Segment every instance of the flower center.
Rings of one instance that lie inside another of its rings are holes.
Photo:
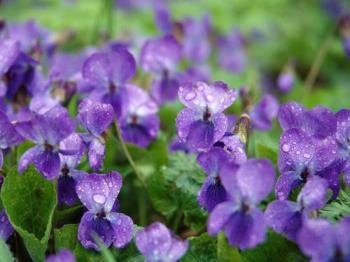
[[[114,93],[116,91],[117,87],[113,82],[110,82],[109,85],[109,89],[110,93]]]
[[[203,120],[206,121],[210,121],[211,117],[211,114],[208,108],[209,107],[207,107],[203,115]]]

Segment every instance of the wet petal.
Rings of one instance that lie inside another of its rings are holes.
[[[123,84],[134,76],[136,69],[136,63],[132,55],[125,49],[118,49],[118,50],[111,52],[96,53],[90,56],[85,62],[83,66],[82,73],[84,78],[92,84],[98,87],[102,87],[109,88],[110,83],[113,83],[115,85],[119,85]]]
[[[179,87],[179,96],[180,100],[185,106],[194,110],[198,110],[204,112],[207,108],[211,114],[222,112],[234,102],[237,96],[236,90],[230,89],[225,83],[221,82],[216,82],[210,85],[203,82],[198,82],[195,84],[185,84]]]
[[[298,174],[294,171],[289,171],[291,172],[282,173],[279,177],[276,183],[275,188],[275,192],[277,199],[282,200],[286,200],[293,189],[297,187],[303,183],[303,181]]]
[[[62,176],[59,176],[58,180],[57,189],[58,196],[58,200],[60,204],[64,204],[70,206],[74,204],[77,200],[78,198],[75,190],[76,184],[76,182],[74,178],[70,176],[66,175]]]
[[[17,58],[20,52],[20,46],[19,42],[9,39],[2,39],[0,43],[0,76],[4,75],[9,69],[13,64]]]
[[[296,240],[297,233],[298,233],[302,225],[302,219],[301,206],[295,202],[287,201],[283,201],[277,200],[270,203],[265,211],[265,219],[267,224],[276,232],[285,235],[288,239],[292,240]]]
[[[111,223],[105,218],[97,217],[94,213],[90,212],[85,212],[80,222],[78,230],[78,238],[82,245],[86,248],[92,248],[99,252],[99,248],[94,238],[99,238],[106,247],[108,247],[112,244],[113,238],[113,231]]]
[[[60,159],[59,154],[48,150],[44,150],[41,154],[36,156],[34,159],[34,163],[36,168],[43,174],[46,179],[50,180],[54,179],[59,176],[60,168]]]
[[[172,71],[181,58],[181,45],[177,41],[172,35],[167,35],[162,37],[156,38],[146,41],[142,48],[141,53],[141,65],[143,69],[147,72],[151,72],[161,74],[164,70],[168,70]]]
[[[187,137],[190,131],[190,128],[192,124],[196,121],[198,121],[202,117],[200,113],[191,109],[182,109],[184,110],[180,111],[176,119],[176,122],[177,134],[179,138],[182,142],[186,142]]]
[[[156,222],[148,226],[142,230],[141,230],[136,233],[135,242],[138,249],[149,261],[160,261],[167,256],[168,251],[172,244],[172,239],[171,234],[168,228],[159,222]]]
[[[168,260],[171,261],[177,261],[187,252],[189,245],[188,239],[184,241],[173,237],[172,239],[172,243],[167,255]]]
[[[36,146],[34,147],[29,149],[21,156],[18,167],[18,172],[21,173],[25,171],[30,164],[34,163],[35,159],[41,155],[43,151],[42,150],[40,146]]]
[[[16,130],[14,126],[10,121],[7,116],[6,113],[0,110],[0,148],[5,149],[13,146],[23,141],[23,139],[20,135]]]
[[[326,204],[327,198],[328,183],[327,180],[317,176],[312,176],[308,177],[307,182],[302,189],[299,195],[298,196],[298,201],[305,209],[310,210],[315,210],[320,209]]]
[[[105,154],[105,145],[102,143],[101,143],[99,139],[96,138],[92,140],[89,146],[88,153],[88,157],[90,166],[93,170],[97,170],[100,169],[103,163],[104,158]]]
[[[238,186],[242,195],[248,198],[256,204],[263,200],[269,194],[273,188],[275,181],[276,174],[272,164],[267,160],[264,159],[260,160],[254,159],[250,159],[242,164],[238,170],[236,177]]]
[[[268,94],[263,96],[259,102],[257,103],[253,109],[250,114],[253,127],[259,130],[264,130],[262,131],[268,130],[272,128],[272,120],[276,117],[278,113],[279,105],[277,99],[273,96]]]
[[[108,214],[108,219],[111,223],[113,231],[113,243],[114,247],[118,248],[122,248],[123,247],[130,242],[133,236],[133,223],[132,219],[128,216],[121,213],[113,213],[115,212]]]
[[[228,238],[229,243],[232,245],[237,246],[241,249],[245,249],[254,247],[260,243],[264,241],[265,237],[266,225],[265,226],[264,214],[259,209],[255,208],[246,214],[242,212],[237,212],[231,216],[229,220],[225,226],[225,233]]]
[[[114,112],[113,108],[110,104],[106,104],[92,101],[93,100],[84,99],[79,105],[79,109],[78,118],[83,126],[91,133],[96,137],[100,136],[103,132],[107,130],[107,129],[113,121],[114,117]]]
[[[120,191],[122,184],[122,178],[119,173],[115,172],[116,171],[106,174],[92,174],[85,177],[81,180],[77,182],[76,191],[79,198],[84,205],[92,212],[97,213],[103,211],[107,213],[110,212],[117,197]]]
[[[206,178],[206,179],[198,194],[198,203],[204,208],[210,212],[215,208],[215,206],[225,201],[227,201],[227,194],[225,188],[224,188],[219,180],[212,176],[210,176]]]
[[[208,226],[207,230],[209,235],[214,235],[218,234],[221,230],[223,230],[225,226],[229,221],[231,217],[238,209],[238,207],[234,206],[234,203],[230,201],[226,201],[217,205],[211,213],[210,213],[208,221]]]
[[[334,255],[335,250],[336,246],[336,240],[335,229],[328,221],[320,219],[312,220],[307,219],[303,222],[303,226],[298,235],[297,242],[300,248],[304,254],[312,258],[313,261],[331,261]]]

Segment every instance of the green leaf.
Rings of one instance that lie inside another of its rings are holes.
[[[269,231],[266,238],[265,242],[252,249],[241,252],[242,261],[246,262],[262,262],[279,261],[283,262],[308,261],[301,253],[296,245],[292,242],[287,240],[282,236],[271,231]]]
[[[31,257],[35,261],[43,261],[51,230],[53,216],[57,201],[56,191],[53,183],[46,180],[31,166],[24,174],[20,175],[17,172],[16,168],[14,168],[7,174],[2,188],[1,197],[8,216],[11,223],[15,229],[21,236],[28,251]]]
[[[339,220],[344,217],[350,215],[350,195],[345,191],[341,190],[336,200],[332,202],[327,205],[321,210],[320,211],[320,216],[328,219],[336,221]]]
[[[1,238],[0,239],[0,258],[1,262],[10,262],[14,261],[14,259],[10,250],[5,241]]]
[[[159,172],[150,177],[147,188],[151,199],[156,210],[169,218],[177,215],[177,212],[183,212],[185,224],[189,226],[192,230],[199,231],[205,226],[207,215],[205,211],[201,209],[197,202],[197,195],[205,179],[205,174],[196,162],[196,157],[193,155],[188,155],[181,152],[177,152],[169,155],[169,161],[167,166],[163,166]]]
[[[237,248],[229,245],[226,238],[225,234],[222,232],[217,236],[218,240],[217,247],[217,252],[218,260],[222,262],[237,262],[241,261],[240,253],[239,252]]]
[[[210,262],[214,262],[219,261],[217,257],[217,239],[209,236],[205,233],[197,237],[193,237],[189,238],[189,249],[185,255],[181,260],[183,262],[203,262],[201,261]]]

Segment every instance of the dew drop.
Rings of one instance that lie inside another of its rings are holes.
[[[106,197],[103,195],[99,194],[95,194],[94,196],[93,194],[93,199],[96,203],[100,204],[104,204],[106,201]]]
[[[290,145],[288,144],[283,144],[282,146],[282,150],[285,152],[289,152],[290,148]]]
[[[193,92],[191,92],[187,94],[186,93],[185,100],[189,101],[195,98],[196,96],[197,95]]]

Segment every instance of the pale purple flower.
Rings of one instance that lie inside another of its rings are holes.
[[[71,251],[65,249],[61,249],[56,255],[50,255],[50,256],[46,258],[45,262],[76,262],[75,257]]]
[[[78,239],[85,248],[91,248],[98,251],[99,249],[96,238],[99,238],[106,247],[112,245],[116,248],[122,248],[131,241],[133,234],[133,222],[131,218],[124,214],[116,212],[115,208],[116,200],[122,186],[122,178],[118,172],[112,172],[107,174],[92,174],[85,177],[77,183],[76,190],[79,198],[88,211],[84,213],[79,225],[78,232]]]
[[[284,70],[286,71],[282,71],[277,80],[277,85],[280,91],[284,93],[286,93],[290,91],[294,86],[295,78],[294,73],[290,70]]]
[[[102,133],[105,132],[113,121],[114,117],[113,108],[110,104],[105,104],[97,102],[88,99],[84,99],[79,105],[79,111],[77,116],[81,124],[88,132],[88,134],[84,134],[83,138],[88,145],[88,158],[91,169],[98,170],[102,166],[105,153],[105,141],[103,137],[102,138]]]
[[[180,140],[187,143],[192,151],[207,151],[214,143],[221,139],[227,130],[228,120],[223,111],[233,103],[237,96],[237,92],[228,88],[226,84],[222,82],[218,82],[208,85],[203,82],[198,82],[195,84],[188,84],[184,85],[179,88],[179,99],[187,108],[182,110],[178,115],[176,121],[177,133]]]
[[[156,222],[139,231],[137,231],[135,239],[136,245],[138,249],[148,262],[157,262],[161,261],[174,262],[179,260],[186,252],[188,248],[188,241],[186,240],[184,241],[172,235],[172,232],[164,225],[159,222]]]
[[[4,209],[0,211],[0,237],[5,241],[7,241],[10,236],[11,236],[14,231],[14,230],[11,224],[5,211],[5,209]]]
[[[274,184],[275,176],[275,172],[273,166],[269,161],[265,160],[250,159],[242,164],[238,169],[230,172],[221,172],[220,177],[222,184],[229,195],[229,200],[221,203],[217,205],[209,216],[208,225],[208,233],[211,235],[216,235],[222,230],[224,231],[230,244],[238,247],[242,249],[252,248],[264,241],[266,228],[266,224],[263,213],[257,206],[270,192]]]
[[[94,53],[83,63],[82,74],[83,78],[86,82],[94,87],[88,96],[92,100],[98,100],[104,103],[108,103],[112,105],[117,116],[119,116],[122,112],[122,107],[121,102],[126,82],[132,78],[136,71],[136,63],[132,55],[125,49],[119,49],[115,51]]]
[[[326,204],[327,199],[328,181],[318,176],[311,176],[299,194],[296,202],[285,200],[275,200],[269,204],[265,212],[265,219],[267,224],[275,231],[283,234],[288,238],[292,240],[296,240],[297,235],[302,226],[303,218],[310,216],[311,212],[319,210]]]
[[[61,162],[59,154],[70,155],[75,154],[76,150],[62,150],[60,143],[71,134],[72,134],[75,128],[74,122],[70,118],[66,109],[60,106],[57,106],[48,111],[44,114],[34,114],[31,120],[16,123],[16,130],[25,138],[33,142],[37,145],[29,149],[22,155],[18,167],[19,172],[24,172],[30,164],[34,164],[37,169],[48,179],[55,179],[59,174]]]
[[[172,35],[165,35],[165,36],[152,39],[146,41],[142,48],[140,60],[142,68],[147,72],[153,73],[155,77],[152,84],[152,95],[158,103],[162,103],[175,100],[177,96],[178,88],[178,81],[173,75],[177,65],[181,58],[181,46]]]
[[[123,103],[125,103],[125,110],[122,115],[120,119],[120,125],[122,132],[123,137],[126,142],[133,143],[141,147],[147,147],[151,141],[156,138],[159,129],[160,123],[159,117],[156,114],[158,110],[158,106],[156,102],[150,98],[146,91],[134,85],[128,85],[126,94],[123,98]]]
[[[251,121],[253,128],[264,131],[270,130],[272,127],[272,121],[277,117],[279,106],[277,99],[273,96],[269,94],[265,94],[261,99],[254,107],[250,113]]]

